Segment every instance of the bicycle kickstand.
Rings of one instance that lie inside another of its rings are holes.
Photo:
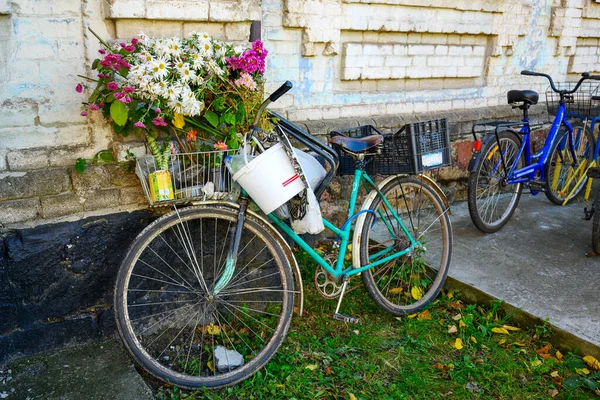
[[[357,318],[342,314],[339,313],[339,311],[347,285],[349,279],[346,275],[343,278],[343,283],[341,291],[339,298],[334,315],[333,314],[333,319],[340,321],[348,323],[357,324],[361,321]]]

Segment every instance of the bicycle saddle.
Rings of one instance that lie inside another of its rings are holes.
[[[507,95],[508,101],[508,105],[517,102],[522,102],[527,103],[531,105],[537,104],[539,99],[539,95],[537,92],[530,90],[512,90],[508,91]]]
[[[360,153],[365,152],[383,143],[384,139],[383,135],[372,135],[360,138],[352,138],[340,135],[330,138],[329,143],[333,145],[340,146],[344,150],[348,151],[352,153]]]

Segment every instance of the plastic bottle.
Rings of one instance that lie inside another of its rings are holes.
[[[225,164],[229,171],[232,176],[246,165],[246,160],[244,156],[240,154],[230,155],[226,156],[224,160]],[[249,162],[256,157],[255,156],[247,155],[247,161]]]

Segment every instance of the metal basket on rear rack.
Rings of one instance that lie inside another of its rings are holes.
[[[600,85],[596,82],[590,81],[584,81],[575,93],[565,96],[566,114],[566,118],[575,118],[582,119],[591,118],[600,115],[600,99],[598,89]],[[556,115],[558,111],[560,102],[560,95],[552,90],[550,85],[546,91],[546,98],[548,114],[552,116]],[[572,90],[578,82],[564,82],[562,83],[556,83],[557,89],[562,90]]]
[[[187,153],[179,153],[163,156],[168,158],[168,170],[158,170],[158,161],[161,156],[145,155],[138,158],[136,164],[136,174],[142,183],[142,188],[150,206],[167,206],[175,204],[184,204],[194,201],[217,200],[234,200],[239,193],[239,187],[231,180],[231,175],[223,162],[227,155],[237,154],[239,150],[227,150],[225,151],[211,151]]]

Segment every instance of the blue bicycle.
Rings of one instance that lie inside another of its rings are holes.
[[[555,110],[549,110],[555,117],[551,128],[543,147],[539,152],[532,154],[531,147],[531,130],[528,111],[531,106],[537,104],[539,97],[537,92],[530,90],[512,90],[507,93],[508,103],[515,108],[522,109],[523,117],[520,122],[499,121],[478,123],[473,125],[474,147],[473,155],[469,165],[468,206],[471,218],[476,227],[484,233],[492,233],[501,229],[512,216],[518,204],[524,185],[528,186],[532,194],[545,193],[549,200],[556,204],[562,204],[567,194],[557,188],[565,188],[563,182],[570,181],[580,182],[569,178],[569,171],[576,170],[581,160],[593,157],[594,139],[590,131],[582,125],[572,126],[568,118],[581,118],[575,111],[567,112],[567,103],[576,111],[580,108],[575,105],[586,104],[588,93],[582,95],[577,93],[585,80],[600,80],[600,76],[594,76],[584,73],[578,82],[565,88],[558,89],[549,75],[530,71],[522,71],[521,75],[542,76],[549,80],[552,93],[556,93],[558,100]],[[482,142],[478,137],[480,126],[488,130]],[[584,181],[574,190],[579,191],[586,185]],[[489,128],[493,127],[493,133],[489,132]]]

